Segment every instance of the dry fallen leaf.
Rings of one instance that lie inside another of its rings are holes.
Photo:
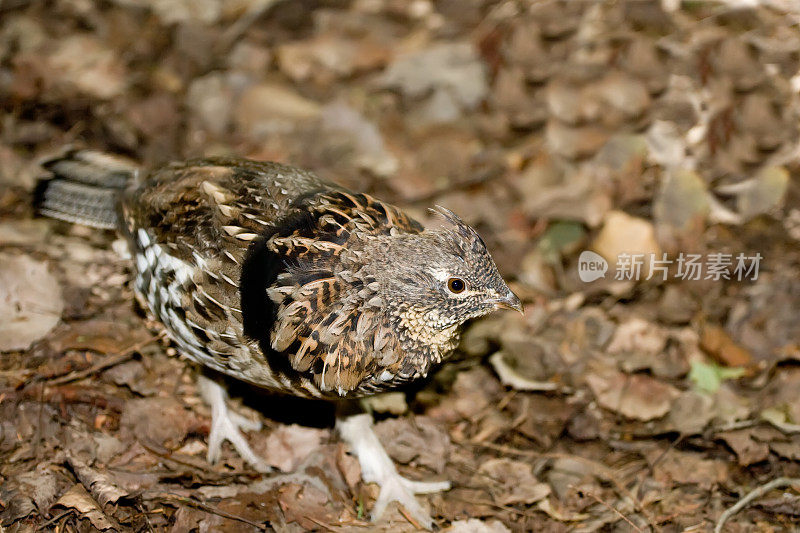
[[[269,464],[284,472],[292,472],[312,453],[319,449],[326,432],[322,430],[295,425],[281,426],[267,436],[265,456]]]
[[[498,504],[502,505],[525,504],[533,504],[549,495],[551,491],[549,484],[539,482],[533,474],[531,464],[509,459],[491,459],[483,464],[478,471],[479,475],[485,476],[491,479],[490,490]]]
[[[546,391],[557,390],[559,386],[557,383],[546,381],[537,381],[526,377],[521,374],[506,361],[503,352],[497,352],[490,357],[489,361],[503,384],[516,390],[537,391]]]
[[[243,93],[233,111],[233,120],[237,129],[255,138],[277,131],[285,131],[304,121],[310,120],[318,117],[321,110],[319,104],[281,85],[269,83],[262,83],[249,88]]]
[[[48,74],[54,81],[76,89],[80,92],[99,99],[108,99],[122,94],[127,84],[127,74],[124,63],[120,62],[120,56],[113,50],[109,49],[107,44],[90,35],[75,34],[58,42],[58,47],[50,57]]]
[[[679,392],[676,388],[645,375],[634,375],[630,376],[617,372],[606,372],[602,374],[596,373],[589,374],[586,378],[588,384],[601,406],[630,418],[646,421],[661,417],[668,413],[674,399],[678,397]]]
[[[745,188],[737,197],[737,207],[740,215],[747,219],[772,210],[782,204],[790,183],[790,176],[788,171],[782,167],[767,167],[758,173],[752,182],[751,186]]]
[[[710,211],[709,198],[706,184],[698,173],[684,169],[678,169],[667,174],[654,200],[653,211],[657,229],[662,240],[671,244],[673,240],[678,239],[680,243],[685,239],[697,238],[699,231],[704,227],[705,221]]]
[[[400,463],[424,466],[438,473],[443,472],[451,448],[450,439],[447,434],[436,422],[425,416],[417,416],[412,419],[406,418],[387,419],[376,424],[375,431],[391,458]]]
[[[683,391],[680,395],[673,403],[670,409],[666,422],[666,429],[676,431],[683,435],[691,435],[701,433],[715,416],[716,412],[714,408],[714,399],[707,394],[694,391]]]
[[[61,296],[61,288],[57,281],[48,271],[46,263],[35,260],[27,256],[2,253],[0,257],[0,351],[22,350],[28,348],[31,344],[44,336],[58,323],[64,305]]]
[[[146,341],[152,336],[145,328],[125,327],[117,322],[102,320],[88,320],[83,322],[70,323],[68,330],[60,331],[53,336],[50,341],[54,348],[60,352],[68,349],[81,350],[89,350],[105,354],[119,354]]]
[[[738,461],[741,466],[746,466],[766,460],[769,455],[769,446],[765,443],[755,439],[751,429],[745,429],[743,430],[731,431],[717,434],[717,437],[723,440],[736,454]]]
[[[96,501],[105,505],[111,503],[115,503],[122,498],[128,496],[128,492],[118,487],[116,483],[108,473],[93,469],[82,460],[73,456],[68,456],[68,462],[84,487],[88,487]]]
[[[606,349],[609,354],[622,354],[634,352],[643,353],[654,356],[661,353],[665,348],[667,340],[667,332],[657,325],[642,319],[634,317],[620,324],[615,331],[611,340]]]
[[[749,351],[739,345],[721,328],[717,326],[707,324],[703,328],[700,345],[706,352],[719,362],[727,366],[733,367],[746,366],[752,363],[752,356]]]
[[[705,459],[700,453],[687,452],[671,449],[664,457],[662,451],[654,448],[652,454],[648,454],[648,459],[652,461],[659,460],[654,466],[654,477],[658,480],[665,483],[689,484],[696,485],[707,490],[717,484],[725,482],[728,478],[728,465],[726,461],[714,459]]]
[[[605,258],[612,265],[616,265],[620,254],[643,254],[640,272],[638,279],[643,280],[649,272],[650,254],[654,254],[655,258],[660,259],[660,247],[655,237],[654,227],[650,221],[640,218],[631,216],[621,211],[612,211],[607,214],[605,222],[598,236],[590,247]],[[630,266],[634,264],[632,260]]]
[[[455,521],[447,528],[442,533],[506,533],[511,531],[498,520],[491,520],[485,521],[473,518],[466,520],[459,520]]]
[[[83,517],[88,518],[92,525],[99,530],[103,531],[110,530],[121,531],[121,526],[105,514],[97,503],[81,484],[76,484],[62,495],[55,505],[70,509],[74,509]]]
[[[195,417],[187,411],[184,405],[174,397],[154,397],[128,400],[125,404],[120,421],[120,427],[129,432],[130,435],[145,442],[153,442],[159,444],[178,444],[182,442],[191,428],[197,424]]]
[[[405,393],[401,391],[393,391],[366,397],[361,400],[367,408],[374,412],[381,413],[388,413],[396,415],[400,415],[404,413],[408,410]]]
[[[486,69],[477,51],[470,43],[447,43],[435,45],[420,51],[399,56],[385,70],[379,83],[388,88],[398,87],[403,94],[411,98],[418,98],[435,89],[446,91],[463,109],[472,109],[484,98],[488,90]]]
[[[279,503],[287,522],[295,522],[305,530],[314,530],[319,528],[319,524],[331,523],[335,516],[330,504],[328,495],[315,487],[291,483],[278,488]]]

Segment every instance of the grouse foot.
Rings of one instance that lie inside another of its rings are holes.
[[[241,457],[259,472],[267,472],[272,470],[265,461],[253,452],[240,430],[257,431],[262,427],[260,422],[250,420],[230,409],[227,404],[228,396],[224,387],[212,379],[201,375],[198,379],[198,388],[203,399],[209,404],[212,410],[212,422],[208,442],[208,461],[213,464],[219,459],[222,443],[226,440],[230,442]]]
[[[380,487],[380,493],[372,511],[372,521],[379,519],[390,502],[397,501],[426,529],[431,529],[433,521],[416,500],[415,494],[425,494],[448,490],[452,487],[449,482],[421,482],[409,480],[400,475],[373,430],[372,417],[368,414],[358,414],[337,421],[337,428],[343,440],[351,446],[361,466],[364,481],[377,483]]]

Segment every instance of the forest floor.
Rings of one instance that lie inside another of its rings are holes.
[[[424,222],[435,203],[453,209],[482,234],[502,273],[526,303],[526,314],[498,313],[469,325],[455,359],[425,384],[371,400],[380,438],[406,477],[451,480],[452,490],[420,498],[439,526],[453,532],[572,531],[776,531],[792,530],[800,519],[800,14],[780,0],[739,8],[736,2],[400,0],[108,0],[11,1],[0,5],[0,531],[295,531],[414,530],[417,524],[395,505],[375,524],[368,520],[378,489],[361,481],[358,464],[335,434],[330,404],[278,397],[232,383],[239,410],[264,424],[247,439],[278,473],[255,473],[228,447],[214,467],[204,460],[211,413],[196,393],[196,372],[135,302],[130,285],[131,264],[114,251],[115,234],[35,217],[30,203],[42,160],[69,145],[123,154],[145,168],[173,159],[226,154],[286,162],[401,206]]]

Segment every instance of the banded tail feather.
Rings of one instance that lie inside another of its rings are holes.
[[[43,168],[50,172],[51,176],[40,179],[34,193],[34,205],[38,212],[44,216],[104,229],[115,229],[118,223],[117,204],[120,193],[126,188],[136,174],[137,168],[133,163],[119,157],[91,150],[77,150],[73,149],[43,163]]]

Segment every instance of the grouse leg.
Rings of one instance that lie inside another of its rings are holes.
[[[448,481],[438,482],[421,482],[409,480],[401,476],[374,432],[371,414],[359,414],[337,419],[336,427],[343,440],[350,445],[360,464],[364,481],[377,483],[380,487],[380,493],[372,511],[372,521],[378,520],[390,502],[397,501],[426,529],[430,529],[433,523],[432,519],[423,509],[416,499],[414,494],[425,494],[448,490],[452,487]]]
[[[260,472],[269,472],[270,468],[265,461],[253,452],[240,430],[255,431],[261,429],[261,423],[247,418],[230,409],[228,405],[228,395],[226,389],[214,379],[201,375],[198,379],[198,388],[201,395],[212,411],[212,421],[208,444],[208,461],[213,464],[219,459],[222,443],[226,440],[230,442],[241,457],[248,463]]]

